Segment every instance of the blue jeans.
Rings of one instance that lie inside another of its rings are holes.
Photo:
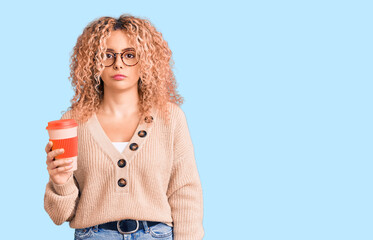
[[[155,240],[153,239],[162,240],[173,240],[173,228],[164,223],[160,223],[154,226],[148,227],[146,221],[142,221],[145,228],[130,234],[123,234],[116,230],[111,230],[99,228],[98,225],[80,229],[75,229],[74,240],[103,240],[101,239],[108,240]]]

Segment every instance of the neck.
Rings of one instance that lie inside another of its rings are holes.
[[[100,114],[109,115],[115,118],[122,118],[135,115],[139,113],[139,95],[137,89],[133,88],[126,91],[116,91],[104,90],[104,94],[102,102],[100,104],[98,112]]]

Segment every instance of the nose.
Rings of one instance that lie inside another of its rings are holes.
[[[113,65],[114,68],[123,68],[124,66],[124,64],[121,58],[121,54],[116,54],[115,57],[115,61]]]

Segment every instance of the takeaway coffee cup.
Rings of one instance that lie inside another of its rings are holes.
[[[48,122],[48,126],[46,128],[48,131],[49,137],[49,141],[53,142],[52,150],[63,148],[64,152],[54,158],[56,159],[62,159],[69,158],[73,159],[72,169],[69,171],[75,171],[77,168],[78,142],[77,133],[77,129],[78,125],[74,119],[64,119],[60,120],[52,121]]]

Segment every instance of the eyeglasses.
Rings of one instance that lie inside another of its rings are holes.
[[[137,64],[139,60],[139,59],[135,51],[133,50],[128,50],[121,53],[106,52],[104,61],[103,62],[105,66],[105,67],[109,67],[113,65],[116,59],[116,56],[119,54],[121,58],[123,63],[128,66],[133,66]]]

